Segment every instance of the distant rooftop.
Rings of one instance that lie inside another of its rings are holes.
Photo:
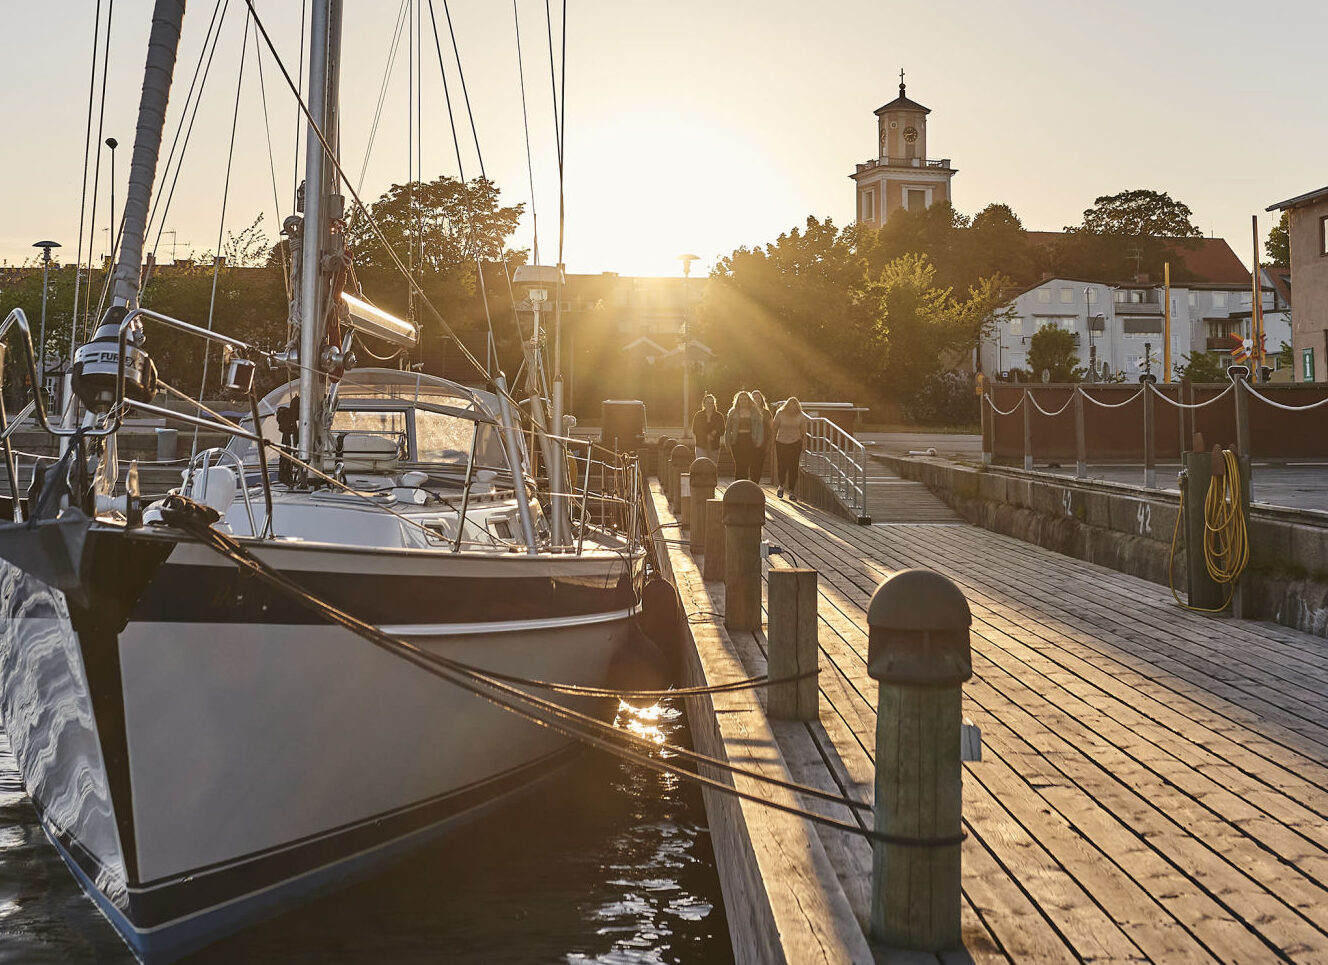
[[[1223,285],[1249,285],[1252,279],[1249,271],[1223,238],[1163,238],[1168,252],[1174,262],[1181,262],[1197,282]],[[1067,238],[1066,232],[1027,231],[1028,238],[1033,244],[1043,247],[1051,247]]]

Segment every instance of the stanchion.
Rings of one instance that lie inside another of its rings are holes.
[[[1084,400],[1082,387],[1075,387],[1074,392],[1074,410],[1076,441],[1076,478],[1083,478],[1087,476],[1086,444]]]
[[[1031,471],[1033,467],[1031,422],[1032,409],[1029,389],[1025,388],[1022,402],[1023,406],[1024,454],[1023,465],[1024,471]]]
[[[768,673],[772,679],[795,677],[801,678],[769,685],[766,714],[773,719],[811,721],[819,718],[818,655],[817,575],[816,569],[782,568],[769,570],[768,597],[769,617],[768,640]]]
[[[717,479],[717,468],[712,460],[707,457],[699,457],[690,465],[690,512],[689,516],[690,530],[690,548],[693,555],[706,553],[708,519],[706,510],[707,502],[714,498],[714,492]]]
[[[875,590],[868,611],[869,637],[868,672],[879,684],[876,754],[875,829],[891,840],[874,842],[870,926],[873,937],[890,947],[936,952],[961,945],[961,684],[972,676],[969,632],[971,613],[962,592],[948,578],[930,571],[911,568],[892,575]]]
[[[761,625],[761,562],[760,555],[761,535],[765,513],[765,496],[760,486],[749,480],[738,480],[728,487],[723,498],[723,517],[725,532],[725,627],[731,630],[758,630]]]

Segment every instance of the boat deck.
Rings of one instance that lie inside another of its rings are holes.
[[[716,730],[729,757],[785,767],[796,781],[872,800],[877,684],[867,676],[865,609],[876,585],[894,570],[921,565],[946,574],[962,588],[973,610],[973,678],[964,688],[964,715],[982,729],[982,761],[964,764],[963,920],[966,951],[943,955],[944,961],[1328,961],[1328,647],[1322,639],[1272,624],[1208,617],[1179,609],[1165,588],[965,524],[900,521],[863,528],[780,499],[768,488],[766,537],[787,551],[773,566],[795,564],[819,570],[820,721],[729,724],[745,709],[716,701]],[[935,960],[873,948],[844,928],[845,917],[867,920],[872,852],[865,838],[779,817],[780,833],[815,836],[808,861],[762,859],[757,812],[744,807],[750,840],[735,839],[712,813],[720,864],[747,861],[733,843],[755,851],[772,907],[807,911],[801,938],[796,911],[780,922],[789,960]],[[704,583],[684,548],[672,546],[669,556],[697,642],[700,678],[712,681],[764,671],[765,633],[727,633],[715,615],[723,611],[723,584]]]

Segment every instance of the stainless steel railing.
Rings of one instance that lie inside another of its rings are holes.
[[[867,456],[864,445],[851,434],[829,419],[822,417],[808,417],[811,424],[806,445],[802,454],[801,470],[817,476],[847,508],[861,518],[867,515],[867,498],[866,479]]]

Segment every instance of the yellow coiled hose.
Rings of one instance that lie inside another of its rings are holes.
[[[1181,523],[1185,509],[1185,487],[1181,488],[1181,497],[1172,541],[1169,568],[1170,588],[1178,604],[1187,609],[1203,612],[1221,612],[1229,606],[1234,595],[1235,585],[1249,562],[1249,547],[1246,520],[1243,511],[1239,460],[1234,450],[1223,450],[1224,472],[1211,476],[1204,506],[1204,529],[1203,552],[1207,572],[1214,581],[1226,586],[1226,599],[1218,608],[1195,607],[1181,601],[1174,583],[1174,562]]]

